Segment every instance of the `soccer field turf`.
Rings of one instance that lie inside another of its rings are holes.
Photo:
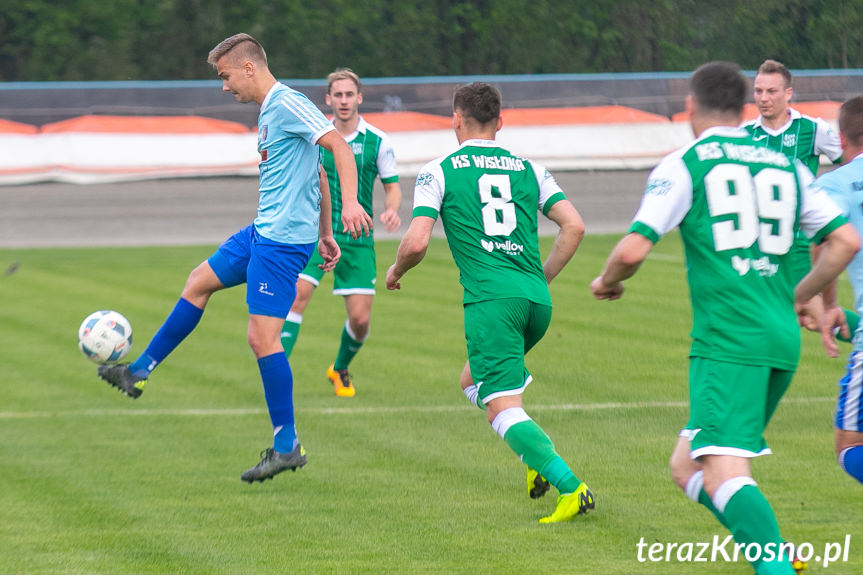
[[[354,399],[336,399],[324,373],[334,357],[344,319],[343,299],[330,295],[331,279],[325,279],[308,309],[292,359],[298,431],[310,459],[305,469],[250,486],[238,477],[271,442],[271,431],[256,365],[245,338],[247,319],[243,287],[215,294],[197,330],[154,373],[139,401],[126,398],[96,378],[96,368],[75,349],[79,321],[96,309],[114,308],[129,317],[135,333],[131,356],[136,358],[174,304],[189,270],[212,252],[214,247],[0,250],[0,273],[18,261],[18,269],[0,280],[0,573],[281,573],[750,574],[747,563],[693,562],[639,560],[637,543],[704,543],[727,534],[706,510],[690,501],[671,483],[666,460],[686,419],[689,306],[680,238],[673,234],[659,244],[619,302],[594,302],[588,288],[618,236],[588,236],[576,257],[553,284],[554,314],[550,330],[526,361],[535,379],[525,394],[525,408],[547,431],[561,454],[596,493],[597,509],[569,524],[541,525],[536,521],[554,508],[554,492],[535,502],[526,496],[524,467],[459,391],[458,377],[466,357],[462,327],[461,288],[445,242],[435,239],[423,264],[404,277],[402,292],[387,292],[381,283],[397,247],[394,241],[378,242],[379,291],[374,306],[371,337],[351,367],[358,393]],[[827,543],[851,541],[848,559],[824,568],[811,559],[808,573],[863,574],[863,488],[839,470],[832,450],[832,415],[836,381],[844,372],[844,359],[824,358],[817,336],[806,333],[798,375],[766,434],[775,455],[756,460],[753,473],[773,506],[786,540],[811,543],[819,557]]]

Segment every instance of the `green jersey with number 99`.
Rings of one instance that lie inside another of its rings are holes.
[[[691,356],[792,370],[797,366],[801,337],[793,308],[793,289],[797,279],[792,272],[789,253],[798,229],[816,242],[845,222],[839,209],[824,193],[808,188],[813,176],[802,164],[755,142],[744,130],[717,126],[704,132],[693,144],[666,157],[651,173],[639,210],[630,229],[655,242],[664,234],[679,226],[685,252],[693,316]]]
[[[464,288],[464,303],[516,297],[551,306],[551,300],[540,257],[537,234],[537,214],[540,209],[545,215],[556,202],[566,199],[563,192],[547,170],[525,159],[514,156],[491,140],[466,140],[455,153],[426,164],[416,178],[413,216],[441,217],[452,254],[460,273],[460,281]]]

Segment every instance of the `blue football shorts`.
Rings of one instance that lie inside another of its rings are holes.
[[[247,283],[246,300],[250,314],[285,318],[289,312],[296,295],[296,284],[299,273],[307,263],[315,247],[315,243],[303,244],[285,244],[272,241],[259,235],[253,225],[249,225],[227,239],[207,261],[225,288]]]

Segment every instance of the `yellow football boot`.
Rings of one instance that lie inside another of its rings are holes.
[[[334,370],[334,364],[328,367],[327,374],[329,380],[333,383],[336,396],[341,397],[353,397],[356,392],[347,370]]]
[[[539,520],[540,523],[549,523],[570,521],[574,519],[577,515],[585,513],[595,507],[595,500],[593,494],[583,481],[573,493],[559,496],[555,510],[550,516],[544,517]]]
[[[547,480],[543,477],[535,470],[527,466],[527,488],[528,494],[531,499],[538,499],[545,495],[550,490],[550,485]]]

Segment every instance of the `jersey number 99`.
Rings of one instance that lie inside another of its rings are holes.
[[[793,173],[772,168],[764,168],[753,177],[748,166],[737,164],[718,164],[704,178],[705,193],[711,218],[723,217],[712,224],[715,251],[750,248],[757,240],[760,251],[765,254],[781,255],[788,252],[794,240],[794,222],[796,218],[798,192],[797,181]]]

